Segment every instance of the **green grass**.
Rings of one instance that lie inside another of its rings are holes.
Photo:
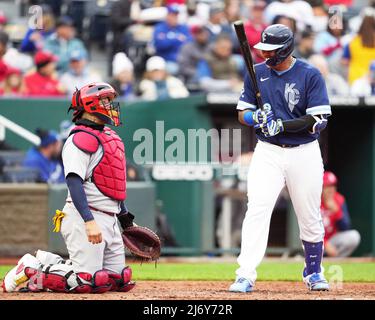
[[[232,263],[158,263],[156,269],[153,263],[133,264],[131,266],[133,270],[134,280],[226,280],[230,281],[234,278],[237,265]],[[347,262],[343,263],[325,263],[325,274],[328,280],[335,275],[336,279],[340,276],[341,269],[344,282],[375,282],[375,263],[352,263]],[[301,271],[303,267],[303,262],[263,262],[257,270],[259,281],[301,281]],[[0,266],[0,278],[3,278],[5,274],[11,267],[7,266]]]

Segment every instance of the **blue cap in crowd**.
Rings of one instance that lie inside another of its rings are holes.
[[[62,16],[57,20],[56,25],[56,27],[64,26],[68,26],[72,27],[74,26],[74,22],[72,18],[70,16],[64,15],[66,16]]]
[[[87,55],[85,51],[83,50],[74,50],[70,53],[69,57],[70,61],[79,61],[83,59],[87,59]]]
[[[167,8],[168,13],[178,14],[180,11],[179,6],[175,4],[170,4],[172,5],[168,5]]]
[[[40,147],[45,147],[49,145],[58,141],[59,140],[59,136],[57,132],[52,130],[50,130],[49,132],[48,130],[48,134],[42,136],[41,139]]]
[[[375,71],[375,60],[373,60],[370,64],[370,71]]]

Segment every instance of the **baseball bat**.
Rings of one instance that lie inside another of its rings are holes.
[[[256,78],[253,61],[247,37],[245,31],[243,21],[239,20],[234,23],[235,30],[240,46],[241,52],[245,62],[247,70],[251,80],[255,93],[258,107],[263,110],[263,104],[261,94],[257,83]]]

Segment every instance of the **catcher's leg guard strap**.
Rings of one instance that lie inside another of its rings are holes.
[[[111,284],[111,291],[127,292],[134,288],[135,284],[135,282],[131,281],[132,276],[132,272],[131,268],[128,266],[122,270],[121,274],[116,273],[108,271],[109,279],[109,280]]]

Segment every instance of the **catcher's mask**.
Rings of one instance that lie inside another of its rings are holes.
[[[103,82],[96,82],[83,86],[81,89],[77,90],[73,93],[71,106],[68,111],[73,110],[73,122],[80,118],[84,111],[96,116],[107,124],[115,126],[121,126],[120,111],[120,103],[112,101],[117,97],[117,93],[111,85]]]

